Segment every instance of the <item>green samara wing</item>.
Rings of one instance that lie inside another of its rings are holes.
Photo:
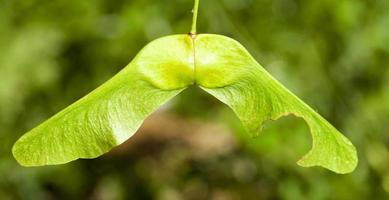
[[[247,131],[253,135],[258,135],[261,129],[262,123],[268,120],[275,120],[286,115],[293,114],[304,119],[310,128],[313,139],[313,146],[309,153],[299,160],[298,164],[305,167],[316,166],[322,166],[338,173],[348,173],[354,170],[357,164],[357,156],[355,148],[346,137],[345,137],[324,119],[301,100],[283,86],[264,70],[261,65],[256,62],[243,46],[234,40],[223,36],[215,35],[199,35],[195,41],[195,48],[196,56],[195,61],[196,71],[196,82],[206,91],[232,108],[242,122]]]
[[[130,64],[110,80],[89,94],[63,110],[21,137],[13,147],[13,155],[22,166],[38,166],[65,163],[80,158],[94,158],[108,151],[126,140],[133,135],[147,116],[167,101],[182,91],[187,85],[192,84],[193,66],[193,41],[186,35],[176,35],[162,38],[152,42],[143,49]]]

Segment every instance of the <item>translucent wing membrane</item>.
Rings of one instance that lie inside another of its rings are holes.
[[[307,105],[278,82],[261,67],[239,43],[227,37],[214,35],[205,35],[197,37],[195,46],[196,56],[196,75],[198,83],[203,89],[223,102],[233,109],[249,133],[257,136],[261,129],[262,123],[268,120],[275,120],[286,115],[293,114],[304,119],[310,128],[313,139],[313,146],[309,153],[299,160],[298,164],[305,167],[316,166],[321,166],[338,173],[349,173],[355,169],[357,162],[357,155],[354,146],[338,131],[324,119]]]
[[[20,138],[13,147],[13,154],[20,164],[27,166],[35,166],[65,163],[80,158],[94,158],[108,151],[126,140],[133,135],[146,117],[164,103],[184,89],[186,85],[191,84],[185,76],[188,72],[191,77],[193,67],[189,61],[192,54],[192,43],[186,35],[165,37],[155,41],[144,48],[140,53],[129,65],[110,80],[89,94],[52,117]],[[159,69],[170,69],[165,71]]]

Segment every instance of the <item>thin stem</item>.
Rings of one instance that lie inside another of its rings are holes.
[[[198,32],[196,32],[197,24],[197,20],[199,5],[199,1],[201,0],[194,0],[194,7],[192,11],[193,13],[192,27],[191,28],[190,34],[194,35]]]

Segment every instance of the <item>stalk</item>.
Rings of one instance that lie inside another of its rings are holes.
[[[193,17],[191,29],[190,34],[192,35],[196,35],[197,31],[196,28],[197,30],[197,19],[198,15],[199,3],[200,0],[194,0],[194,7],[192,11],[193,13]]]

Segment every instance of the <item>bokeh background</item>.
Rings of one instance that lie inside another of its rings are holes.
[[[347,175],[338,175],[321,168],[301,168],[294,163],[310,149],[311,137],[305,122],[292,116],[266,124],[261,137],[251,138],[245,133],[237,117],[223,104],[196,88],[190,88],[149,117],[135,136],[127,142],[104,156],[91,160],[79,160],[65,165],[36,168],[24,168],[18,165],[11,155],[12,145],[22,134],[89,92],[108,79],[129,63],[139,50],[150,41],[161,36],[189,32],[191,21],[192,0],[0,0],[0,200],[17,199],[71,199],[112,200],[129,199],[188,200],[283,199],[298,200],[389,199],[389,0],[202,0],[201,4],[198,31],[202,32],[223,34],[234,38],[241,42],[268,71],[320,113],[347,136],[358,148],[360,163],[355,172]]]

